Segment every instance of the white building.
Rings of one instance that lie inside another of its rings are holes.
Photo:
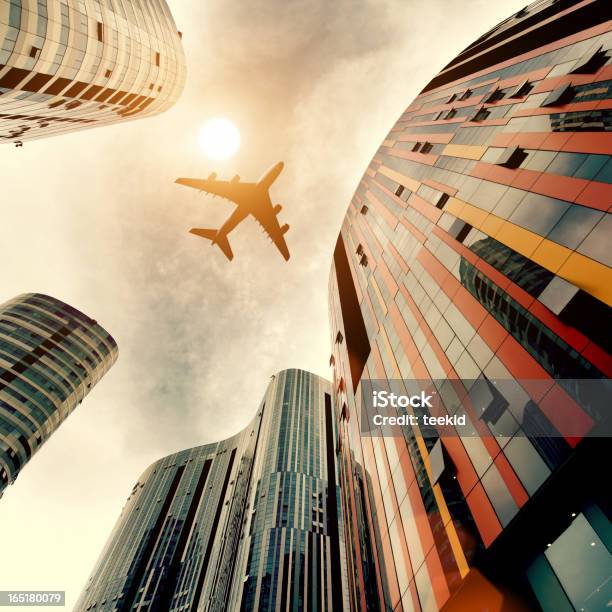
[[[166,110],[176,102],[184,87],[186,68],[181,38],[165,0],[0,0],[0,142],[12,142],[18,145],[23,141],[157,114]]]

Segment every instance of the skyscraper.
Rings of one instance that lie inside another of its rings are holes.
[[[32,456],[77,406],[116,361],[118,353],[116,342],[99,324],[71,306],[49,296],[34,293],[21,295],[0,306],[0,497],[6,487],[14,482],[19,472]]]
[[[217,611],[298,609],[343,610],[343,548],[337,467],[335,419],[329,382],[302,370],[286,370],[273,377],[255,416],[245,429],[231,438],[169,455],[150,466],[137,481],[75,610]]]
[[[612,37],[607,4],[589,0],[582,2],[537,1],[489,31],[450,62],[406,109],[375,155],[355,192],[336,245],[330,284],[335,399],[341,415],[339,435],[351,606],[353,610],[601,610],[610,599],[609,506],[605,494],[606,439],[595,437],[610,430],[610,306],[612,302],[611,239],[612,168],[610,122],[612,91]],[[369,383],[399,388],[408,380],[433,381],[447,415],[467,415],[468,428],[440,438],[416,425],[391,432],[371,427],[367,398]],[[517,397],[498,396],[491,409],[475,415],[465,401],[466,385],[477,378],[481,382],[516,381]],[[593,403],[602,398],[608,402],[604,410]]]
[[[20,143],[26,140],[158,114],[175,103],[183,89],[186,70],[181,38],[165,0],[116,0],[105,2],[98,0],[53,0],[33,2],[18,0],[0,0],[0,142]]]

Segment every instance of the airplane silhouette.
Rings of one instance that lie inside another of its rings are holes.
[[[285,166],[282,161],[273,166],[261,177],[257,183],[241,183],[238,174],[230,181],[216,181],[217,174],[213,173],[206,179],[178,178],[175,182],[213,195],[222,197],[236,204],[237,208],[219,230],[198,228],[191,228],[190,233],[209,239],[213,245],[217,244],[229,260],[233,260],[233,253],[228,240],[228,234],[242,221],[250,214],[256,219],[281,253],[286,261],[290,256],[284,237],[289,228],[288,223],[280,227],[277,216],[282,207],[279,203],[273,207],[268,192],[271,185]]]

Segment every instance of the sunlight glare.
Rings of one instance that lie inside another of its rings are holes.
[[[238,129],[231,121],[221,118],[215,118],[206,122],[200,130],[199,139],[200,145],[205,154],[210,158],[217,160],[226,160],[233,156],[238,150],[240,146],[240,134]]]

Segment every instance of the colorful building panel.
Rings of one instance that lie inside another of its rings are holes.
[[[611,545],[607,524],[610,510],[598,472],[608,456],[609,412],[593,405],[577,381],[607,381],[612,371],[610,355],[612,156],[612,26],[605,2],[536,2],[492,29],[448,64],[407,108],[381,145],[357,187],[338,238],[329,286],[335,398],[340,413],[339,429],[350,599],[352,610],[599,610],[610,600]],[[365,434],[367,410],[362,401],[369,381],[449,380],[453,397],[462,399],[466,380],[516,380],[521,395],[493,417],[477,415],[457,401],[473,433],[431,438],[416,427]]]

